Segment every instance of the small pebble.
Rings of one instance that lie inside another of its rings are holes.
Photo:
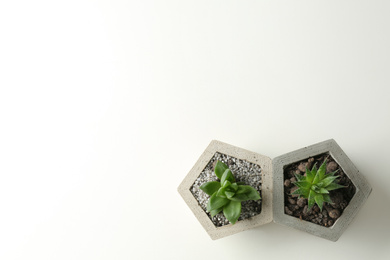
[[[333,162],[329,162],[331,163],[328,163],[327,167],[327,171],[328,173],[331,172],[336,171],[338,167],[337,163]]]
[[[233,161],[230,157],[228,160],[228,166],[229,166],[233,165]]]
[[[293,213],[286,205],[285,209],[285,213],[289,215],[292,215]]]
[[[288,198],[288,202],[293,205],[297,204],[296,203],[296,200],[292,199],[293,198]]]
[[[291,177],[293,178],[290,178],[291,183],[292,183],[296,182],[296,178],[295,177]]]
[[[215,160],[212,165],[213,165],[213,170],[215,168],[217,161],[218,160]]]
[[[308,207],[309,206],[305,205],[303,211],[303,213],[306,217],[311,211],[312,210],[308,211]]]
[[[298,168],[302,173],[306,172],[306,167],[307,163],[301,163],[298,167]]]
[[[312,169],[313,161],[314,163],[314,158],[309,158],[308,163],[306,166],[307,169],[311,170]]]
[[[297,205],[300,207],[304,207],[306,204],[306,199],[301,197],[301,199],[300,197],[297,201]]]
[[[329,225],[327,226],[332,226],[334,222],[332,221],[334,220],[329,220],[327,224]]]
[[[284,182],[284,186],[286,187],[290,187],[291,183],[292,182],[288,179],[287,178]]]
[[[332,219],[336,219],[339,218],[340,214],[340,211],[338,209],[334,209],[330,211],[329,212],[329,217],[334,218]]]

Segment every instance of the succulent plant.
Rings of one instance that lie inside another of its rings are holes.
[[[261,199],[259,192],[252,187],[241,182],[236,182],[232,172],[227,165],[220,161],[217,161],[214,171],[220,181],[214,181],[208,182],[200,186],[200,189],[211,196],[207,205],[207,212],[213,217],[222,211],[224,215],[229,221],[230,223],[235,224],[241,213],[241,202],[249,200],[257,200]]]
[[[330,173],[326,174],[326,163],[327,159],[326,158],[318,169],[317,168],[315,163],[311,170],[306,168],[306,172],[305,176],[295,174],[297,181],[292,184],[296,185],[298,188],[291,194],[295,194],[308,199],[308,209],[309,211],[316,202],[322,212],[323,202],[333,203],[329,195],[329,191],[346,187],[341,185],[340,185],[335,182],[339,176],[334,176],[338,170]]]

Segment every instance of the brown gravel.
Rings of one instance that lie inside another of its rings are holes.
[[[325,153],[302,160],[289,165],[284,170],[285,214],[326,227],[331,227],[334,223],[342,214],[344,210],[348,205],[355,193],[356,189],[352,182],[333,158],[327,153]],[[330,192],[330,196],[334,204],[324,203],[323,211],[320,211],[319,207],[315,204],[310,211],[307,211],[307,199],[302,198],[298,198],[298,195],[292,195],[290,194],[298,188],[293,183],[295,180],[294,172],[303,175],[306,171],[306,166],[312,167],[316,163],[318,168],[327,157],[327,173],[339,170],[335,175],[340,176],[338,183],[347,187],[331,191]]]

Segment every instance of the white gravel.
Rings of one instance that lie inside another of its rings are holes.
[[[190,190],[204,211],[206,212],[207,204],[210,196],[203,192],[199,187],[203,184],[210,181],[219,181],[214,172],[214,166],[217,160],[221,161],[228,165],[236,179],[237,182],[242,182],[253,187],[261,193],[261,166],[220,153],[216,153],[199,176],[195,181]],[[246,201],[242,203],[242,210],[241,215],[238,221],[252,217],[261,213],[261,200],[257,201]],[[229,224],[228,220],[224,216],[222,212],[212,218],[207,212],[207,214],[214,224],[217,227]]]

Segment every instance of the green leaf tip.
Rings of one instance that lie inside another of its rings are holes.
[[[204,183],[204,184],[200,186],[200,189],[206,193],[207,194],[211,196],[213,194],[217,191],[218,191],[220,187],[221,187],[220,182],[215,181],[211,181],[211,182]]]
[[[223,174],[221,178],[221,183],[223,183],[227,180],[231,182],[232,183],[236,182],[235,181],[235,179],[230,169],[226,169]]]
[[[234,201],[230,201],[223,209],[224,216],[229,220],[229,222],[233,224],[234,225],[238,219],[241,213],[241,202]]]
[[[221,161],[217,161],[216,165],[215,166],[214,171],[217,177],[221,180],[223,174],[228,168],[228,166],[222,162]]]

